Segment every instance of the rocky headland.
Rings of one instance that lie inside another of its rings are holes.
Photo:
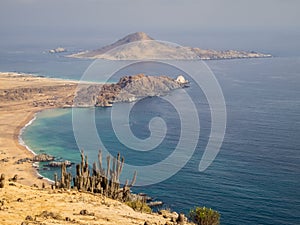
[[[113,103],[120,102],[131,102],[136,101],[145,97],[162,96],[168,94],[170,91],[181,88],[186,87],[188,83],[183,77],[184,76],[179,76],[176,80],[166,76],[148,76],[144,74],[138,74],[131,76],[125,76],[121,78],[117,83],[112,84],[108,84],[98,85],[100,84],[83,85],[79,86],[78,90],[76,94],[74,102],[74,106],[79,107],[85,107],[94,106],[103,107],[112,106]]]

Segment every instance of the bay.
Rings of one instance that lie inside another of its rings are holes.
[[[159,183],[152,185],[133,188],[137,192],[144,192],[164,202],[166,207],[187,213],[194,205],[205,205],[221,212],[221,224],[297,224],[300,220],[300,139],[300,98],[300,59],[296,57],[290,58],[278,57],[267,59],[223,60],[206,62],[220,83],[225,98],[227,110],[227,127],[223,144],[218,155],[209,168],[203,172],[198,172],[198,165],[208,140],[210,129],[210,109],[204,95],[193,82],[187,91],[193,99],[198,111],[201,127],[199,141],[192,157],[184,167],[173,176]],[[157,149],[144,153],[132,151],[124,146],[117,139],[111,124],[111,109],[107,108],[87,109],[81,109],[85,115],[95,114],[97,130],[101,133],[101,137],[106,146],[111,149],[113,155],[120,152],[124,155],[127,163],[136,165],[157,163],[170,155],[180,135],[180,124],[176,113],[173,107],[161,98],[146,98],[136,104],[132,111],[130,127],[135,135],[140,138],[147,138],[149,134],[148,124],[151,118],[159,116],[165,119],[169,131],[165,139]],[[42,112],[37,115],[37,119],[25,130],[22,136],[26,144],[37,153],[44,152],[75,162],[79,162],[79,151],[73,131],[72,124],[72,109],[56,109]],[[125,73],[137,71],[171,75],[178,74],[178,71],[160,66],[156,68],[151,64],[142,64],[137,67],[123,71]],[[42,170],[42,164],[40,173],[47,177],[52,178],[55,170]],[[93,155],[99,150],[91,143],[87,143],[90,148],[85,150]],[[180,90],[171,94],[180,101]],[[132,176],[124,173],[123,180]],[[78,72],[77,78],[81,76]],[[91,163],[93,158],[89,157]]]

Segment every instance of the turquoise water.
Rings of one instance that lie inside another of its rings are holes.
[[[166,207],[187,213],[189,209],[196,205],[204,205],[213,208],[221,212],[221,224],[299,224],[300,218],[300,105],[300,58],[273,58],[269,59],[229,60],[207,62],[216,76],[222,88],[226,102],[227,112],[227,128],[224,141],[220,152],[209,168],[203,172],[198,172],[198,165],[208,140],[211,120],[209,107],[204,95],[193,82],[187,91],[194,101],[200,118],[201,129],[198,144],[193,156],[183,168],[173,176],[162,182],[153,185],[141,187],[135,187],[134,191],[147,193],[164,202]],[[180,132],[180,124],[178,120],[178,116],[173,107],[161,98],[147,98],[137,103],[130,114],[130,127],[135,135],[140,138],[146,138],[150,135],[148,125],[151,118],[158,115],[165,120],[168,129],[166,137],[160,145],[152,151],[142,153],[131,150],[118,141],[111,124],[111,108],[80,109],[82,114],[88,116],[95,114],[96,126],[103,142],[113,155],[120,151],[125,157],[125,161],[131,165],[151,164],[161,161],[170,155],[177,143]],[[26,144],[37,153],[44,152],[75,162],[79,160],[79,151],[72,129],[72,109],[56,109],[42,112],[37,115],[37,119],[26,129],[22,136]],[[87,140],[85,151],[89,154],[91,163],[99,147]],[[39,173],[52,179],[54,170],[43,170],[41,164]],[[145,63],[138,68],[147,72],[153,70],[153,66]],[[164,68],[158,68],[168,74],[174,74],[174,71]],[[172,94],[174,98],[180,101],[180,91]],[[132,175],[125,169],[122,180]]]

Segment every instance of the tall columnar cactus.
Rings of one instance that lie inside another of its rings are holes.
[[[130,184],[127,183],[123,188],[120,188],[120,175],[122,171],[124,164],[124,157],[121,158],[121,156],[119,153],[116,158],[111,158],[110,154],[106,158],[107,161],[106,166],[106,170],[103,166],[102,161],[102,152],[103,151],[99,150],[98,157],[98,168],[96,163],[93,163],[92,169],[90,174],[87,158],[82,150],[81,155],[81,163],[76,166],[76,175],[73,179],[74,187],[80,190],[87,191],[95,193],[100,193],[112,198],[117,199],[123,200],[128,199],[128,196],[130,196],[130,187],[132,187],[135,182],[136,178],[136,171]],[[66,169],[62,166],[62,177],[65,179],[61,179],[62,187],[68,188],[70,184],[69,183],[71,180],[70,175],[66,174]],[[126,197],[123,196],[126,195]]]
[[[0,188],[4,188],[5,184],[5,175],[3,174],[1,174],[0,179]]]
[[[57,173],[54,173],[54,186],[55,188],[59,188],[58,179]]]
[[[64,163],[62,163],[61,168],[61,178],[60,185],[59,183],[60,188],[65,188],[70,189],[71,187],[72,176],[70,172],[69,174],[66,169],[66,164]]]
[[[105,172],[103,171],[105,171],[102,165],[102,152],[103,151],[99,150],[98,157],[99,171],[102,176],[106,175],[104,174]]]

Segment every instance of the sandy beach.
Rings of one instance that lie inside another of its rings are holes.
[[[20,144],[18,138],[21,130],[27,123],[33,119],[35,114],[40,111],[51,108],[66,107],[71,107],[73,98],[77,85],[77,82],[32,76],[27,74],[9,73],[0,73],[0,134],[0,163],[1,173],[5,174],[7,178],[12,178],[14,175],[18,174],[18,181],[22,184],[31,185],[36,184],[40,186],[43,182],[48,182],[44,179],[38,179],[38,175],[36,170],[30,162],[26,162],[17,164],[17,161],[28,157],[32,158],[33,154]]]

